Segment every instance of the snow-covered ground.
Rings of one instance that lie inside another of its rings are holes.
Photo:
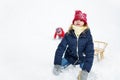
[[[60,41],[61,40],[53,40],[53,37],[56,27],[63,27],[63,28],[66,32],[71,23],[74,15],[74,11],[78,9],[82,10],[83,12],[87,13],[88,21],[89,26],[93,35],[93,39],[96,40],[104,41],[108,43],[108,45],[105,51],[105,58],[101,62],[97,62],[96,59],[95,59],[90,76],[94,76],[99,80],[119,80],[120,72],[119,68],[120,64],[120,57],[119,59],[120,54],[119,52],[120,48],[119,44],[120,38],[119,33],[120,35],[120,22],[119,24],[120,18],[120,11],[119,0],[1,0],[0,3],[0,80],[55,80],[76,80],[79,68],[78,67],[74,68],[75,67],[70,66],[61,74],[59,76],[55,76],[52,74],[53,62],[55,51]]]

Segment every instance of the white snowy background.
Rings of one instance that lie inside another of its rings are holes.
[[[86,13],[87,15],[88,23],[92,33],[93,37],[94,40],[98,40],[107,42],[109,44],[108,45],[105,51],[105,59],[100,62],[94,61],[94,64],[92,68],[92,75],[90,76],[95,76],[98,78],[95,80],[120,80],[120,45],[120,35],[119,37],[120,31],[120,1],[118,0],[0,0],[0,80],[78,80],[76,79],[78,72],[78,68],[76,68],[70,67],[61,74],[58,76],[54,76],[52,73],[53,63],[55,51],[60,41],[61,40],[54,40],[53,37],[56,28],[58,27],[62,27],[65,31],[65,33],[72,22],[74,15],[74,11],[78,9],[79,9]]]

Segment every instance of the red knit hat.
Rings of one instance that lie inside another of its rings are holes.
[[[74,18],[72,23],[74,23],[75,20],[79,20],[84,21],[85,24],[87,24],[87,17],[86,19],[87,15],[86,14],[81,12],[80,10],[76,10],[75,13]]]

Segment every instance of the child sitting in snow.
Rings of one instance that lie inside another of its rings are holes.
[[[94,56],[94,48],[92,36],[90,31],[90,27],[89,29],[87,22],[86,14],[81,12],[82,11],[79,10],[75,11],[75,13],[74,18],[70,27],[68,31],[63,38],[58,46],[58,48],[56,50],[54,60],[54,65],[53,72],[55,75],[59,75],[61,72],[63,68],[65,68],[71,64],[74,65],[79,65],[82,70],[80,75],[78,76],[80,80],[87,80],[88,74],[90,71],[92,67]]]

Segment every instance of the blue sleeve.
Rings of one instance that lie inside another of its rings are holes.
[[[62,39],[56,50],[54,60],[54,64],[57,65],[55,64],[60,65],[61,65],[62,57],[64,52],[65,52],[67,45],[67,41],[66,37],[67,39],[67,35],[66,33],[63,39]]]
[[[90,72],[93,62],[94,56],[94,46],[91,34],[91,32],[88,38],[88,41],[85,49],[85,53],[86,57],[85,55],[85,60],[83,68],[83,70],[87,70],[85,71]]]

